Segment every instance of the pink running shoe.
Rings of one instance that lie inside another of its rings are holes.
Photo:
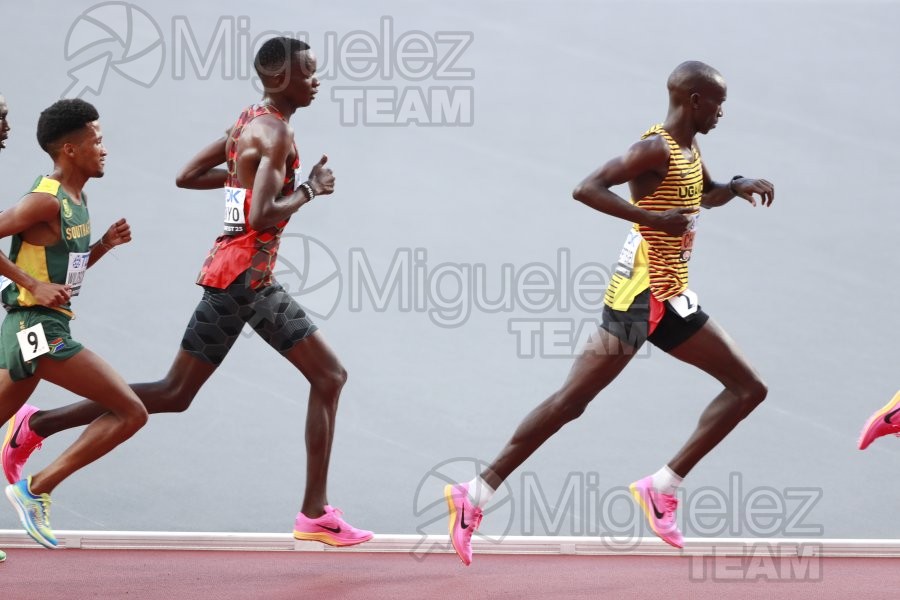
[[[308,518],[302,512],[298,513],[295,522],[293,535],[296,540],[317,541],[333,546],[353,546],[370,540],[373,536],[373,532],[354,528],[341,518],[342,511],[329,505],[324,506],[325,514],[315,519]]]
[[[25,463],[33,451],[41,447],[43,438],[34,432],[29,425],[30,417],[40,409],[32,405],[24,404],[9,421],[6,435],[2,444],[2,466],[5,476],[9,483],[14,484],[22,479],[21,474]]]
[[[891,401],[872,415],[867,422],[863,429],[858,442],[858,446],[860,450],[866,449],[873,441],[879,437],[890,434],[894,434],[900,436],[900,419],[897,415],[900,411],[900,391],[898,391]]]
[[[468,493],[468,483],[459,483],[445,486],[444,494],[449,508],[449,534],[452,545],[458,556],[467,567],[472,561],[472,554],[471,539],[473,534],[479,526],[483,517],[483,513],[481,509],[471,503]]]
[[[683,548],[683,537],[677,526],[674,513],[677,508],[678,500],[672,495],[658,493],[652,486],[652,477],[648,476],[631,484],[630,489],[633,496],[643,510],[649,522],[651,529],[665,542],[677,548]]]

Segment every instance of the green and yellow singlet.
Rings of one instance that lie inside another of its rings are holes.
[[[60,241],[51,246],[40,246],[29,244],[18,234],[12,236],[9,259],[32,277],[43,282],[71,285],[73,296],[78,295],[90,255],[90,237],[91,229],[86,196],[82,194],[81,202],[74,202],[56,180],[41,176],[35,182],[30,192],[43,192],[55,196],[59,202],[60,228]],[[2,291],[2,303],[9,308],[37,306],[37,302],[30,292],[12,283]],[[53,308],[70,317],[74,317],[69,303]]]

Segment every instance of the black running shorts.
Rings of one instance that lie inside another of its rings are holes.
[[[221,363],[240,334],[245,323],[250,325],[257,334],[280,353],[284,354],[290,350],[300,341],[313,334],[318,329],[297,302],[277,283],[254,290],[249,287],[249,271],[244,271],[224,290],[204,286],[204,294],[196,308],[185,331],[181,346],[187,353],[217,366]]]
[[[698,332],[710,318],[699,306],[697,311],[686,318],[681,316],[666,302],[661,302],[651,295],[648,289],[636,296],[628,310],[624,311],[613,310],[608,305],[604,305],[601,327],[636,350],[642,346],[646,340],[665,351],[669,352]]]

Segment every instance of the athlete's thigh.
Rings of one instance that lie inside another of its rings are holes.
[[[625,367],[636,354],[638,349],[622,341],[605,329],[598,328],[575,361],[562,388],[563,392],[580,396],[595,396],[618,376]]]
[[[4,423],[14,415],[18,410],[28,399],[34,391],[40,380],[38,377],[34,376],[18,381],[13,381],[10,376],[9,371],[5,369],[0,369],[0,424]]]
[[[326,342],[321,332],[318,330],[295,343],[290,349],[282,354],[289,362],[299,369],[308,380],[313,381],[322,376],[332,376],[343,372],[343,368],[337,356]]]
[[[249,307],[246,320],[262,339],[278,352],[286,356],[288,352],[314,334],[318,329],[302,307],[279,284],[275,283],[258,291]],[[316,355],[321,354],[316,350],[312,350]]]
[[[208,360],[200,358],[196,355],[180,347],[163,382],[166,387],[174,393],[185,394],[193,397],[217,369],[219,365]],[[143,386],[148,384],[137,384],[137,386]]]
[[[235,283],[226,290],[205,289],[200,301],[192,313],[183,335],[179,354],[175,361],[181,361],[184,355],[192,356],[199,362],[204,362],[216,367],[222,363],[243,329],[244,321],[241,315],[241,301],[246,302],[255,293],[251,290],[245,290]],[[235,293],[244,293],[240,298],[235,297]]]
[[[667,353],[702,370],[715,378],[726,386],[760,378],[743,355],[732,338],[711,318],[695,334]]]
[[[140,403],[138,398],[125,381],[109,364],[98,355],[85,347],[73,356],[64,360],[55,360],[47,358],[41,360],[36,371],[36,375],[77,395],[88,398],[115,412]]]

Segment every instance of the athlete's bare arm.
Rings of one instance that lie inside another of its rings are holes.
[[[251,122],[238,142],[237,170],[239,180],[252,191],[253,200],[248,220],[252,229],[261,230],[273,226],[289,217],[310,200],[304,188],[300,187],[291,195],[279,198],[289,161],[294,147],[292,130],[288,124],[277,118],[263,116]],[[333,193],[335,179],[331,169],[325,167],[328,157],[324,155],[311,171],[307,182],[316,196]]]
[[[179,188],[196,189],[215,189],[224,187],[227,176],[227,170],[223,168],[216,168],[226,162],[226,152],[227,136],[223,136],[205,147],[189,161],[176,178],[176,184]]]
[[[669,160],[669,147],[660,136],[652,136],[633,144],[625,154],[610,161],[590,175],[575,188],[573,197],[588,206],[606,214],[674,235],[681,235],[687,230],[692,220],[689,215],[696,211],[687,208],[673,209],[662,212],[647,211],[625,200],[609,189],[628,182],[633,198],[640,199],[652,193],[665,178]]]
[[[124,218],[123,218],[112,224],[106,232],[101,237],[99,241],[91,245],[88,266],[90,268],[109,251],[118,246],[132,241],[130,226]]]
[[[718,183],[713,181],[704,163],[703,165],[703,193],[701,206],[705,208],[712,208],[722,206],[735,197],[741,197],[755,207],[757,203],[754,194],[759,196],[760,203],[764,206],[771,206],[774,196],[774,185],[766,180],[762,179],[740,178],[728,183]]]
[[[41,192],[34,192],[28,194],[14,206],[0,213],[0,239],[19,233],[25,241],[34,245],[47,246],[57,243],[60,239],[59,224],[59,203],[55,197]],[[0,251],[0,273],[31,293],[40,305],[51,307],[65,304],[71,296],[71,290],[69,286],[38,281],[23,271]]]

